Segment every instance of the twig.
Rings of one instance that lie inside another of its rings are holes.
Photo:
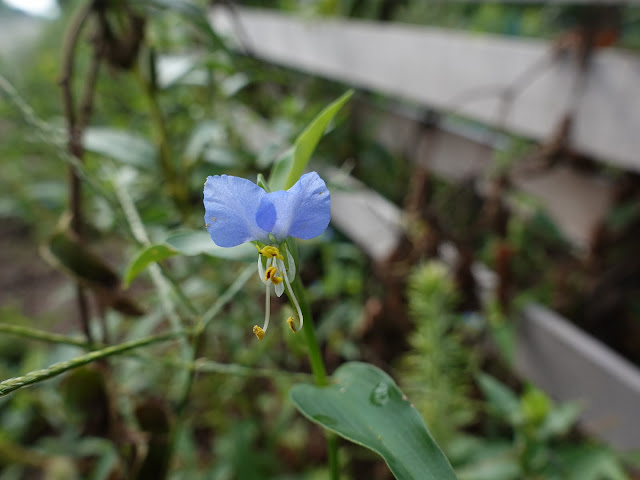
[[[91,13],[93,6],[93,1],[84,5],[73,18],[64,42],[62,60],[62,76],[59,83],[61,88],[63,106],[67,122],[68,140],[68,150],[76,159],[82,160],[82,133],[78,127],[72,88],[72,82],[74,67],[75,50],[81,33]],[[81,187],[80,180],[74,168],[70,166],[69,173],[71,222],[71,229],[80,236],[82,228],[81,209]]]
[[[76,302],[78,309],[79,314],[81,321],[81,327],[86,338],[90,346],[94,344],[94,339],[92,334],[89,320],[90,316],[89,307],[86,289],[78,283],[76,285]]]
[[[187,331],[180,331],[178,332],[171,332],[148,337],[93,351],[70,360],[56,363],[45,369],[33,371],[23,376],[13,378],[0,382],[0,397],[5,396],[14,391],[20,388],[43,381],[61,374],[69,370],[118,354],[142,347],[157,343],[168,341],[191,333]]]
[[[62,76],[60,83],[64,110],[67,121],[68,139],[68,152],[81,163],[83,155],[82,137],[83,129],[87,124],[92,108],[94,91],[100,64],[99,51],[96,43],[94,50],[94,54],[87,78],[79,119],[76,115],[72,87],[72,82],[76,47],[81,33],[91,15],[95,2],[89,2],[82,7],[74,17],[65,39],[62,60]],[[69,165],[69,200],[71,216],[71,230],[82,239],[82,188],[80,177],[74,166]],[[90,315],[87,296],[84,286],[76,284],[76,296],[81,325],[88,341],[93,342],[90,324]]]
[[[52,333],[49,332],[11,324],[0,323],[0,331],[4,334],[9,334],[23,337],[29,339],[61,344],[69,345],[86,348],[90,347],[90,344],[85,340],[64,335]]]

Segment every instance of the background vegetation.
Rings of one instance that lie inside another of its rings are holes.
[[[0,399],[0,480],[42,478],[151,478],[264,479],[327,478],[327,452],[321,429],[298,414],[287,395],[293,383],[310,378],[304,343],[281,322],[259,343],[250,328],[263,315],[263,286],[254,280],[254,256],[222,251],[202,241],[202,184],[207,175],[227,173],[254,179],[258,173],[267,174],[280,153],[328,102],[342,94],[346,87],[268,65],[227,49],[205,22],[205,2],[145,0],[109,3],[80,31],[73,51],[74,26],[82,21],[84,2],[63,2],[62,17],[46,25],[37,44],[23,54],[9,55],[0,63],[0,192],[0,265],[1,378],[10,379],[106,345],[122,344],[174,329],[180,318],[192,327],[204,316],[209,325],[190,351],[183,341],[160,343],[88,364]],[[556,405],[545,393],[513,376],[509,367],[510,302],[491,301],[485,306],[426,249],[414,248],[385,265],[375,265],[342,233],[331,228],[321,238],[301,244],[302,278],[309,294],[324,358],[331,372],[350,359],[368,361],[391,373],[413,402],[462,479],[622,479],[634,476],[634,458],[619,454],[585,436],[575,427],[578,405]],[[435,179],[428,206],[440,221],[444,237],[472,247],[473,255],[496,267],[496,249],[507,239],[513,251],[515,305],[523,297],[552,300],[553,274],[530,281],[531,268],[543,270],[561,258],[573,266],[568,246],[541,211],[529,219],[510,218],[506,236],[488,230],[468,239],[464,225],[482,216],[482,206],[460,188]],[[429,10],[420,2],[325,2],[306,2],[307,13],[402,21],[517,35],[553,36],[571,17],[569,8],[435,3]],[[352,173],[397,204],[404,202],[412,166],[351,125],[349,103],[336,118],[313,157],[313,168],[343,167],[349,159],[359,159]],[[345,442],[339,444],[343,470],[348,478],[392,479],[385,463],[369,451]],[[632,48],[638,40],[637,8],[627,8],[621,28],[624,44]],[[638,220],[638,212],[628,207],[616,213],[621,231]],[[434,227],[423,219],[410,241],[417,246]],[[275,320],[287,318],[291,308],[283,301],[274,305]],[[299,11],[297,2],[279,1],[270,6]],[[459,215],[442,215],[455,198]],[[76,121],[70,122],[70,97]],[[570,296],[569,312],[579,301]]]

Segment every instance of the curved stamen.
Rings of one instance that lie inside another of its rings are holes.
[[[291,299],[296,309],[300,322],[298,327],[295,331],[288,319],[287,322],[294,332],[297,332],[301,330],[303,325],[303,315],[296,297],[294,293],[288,278],[286,270],[283,263],[282,264],[281,269],[283,277],[284,277],[284,281],[288,289],[290,295],[290,299]]]
[[[262,340],[268,328],[270,319],[270,287],[268,283],[266,286],[265,309],[265,319],[263,327],[261,329],[258,325],[254,325],[253,332],[259,340]]]

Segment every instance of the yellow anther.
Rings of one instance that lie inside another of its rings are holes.
[[[277,247],[269,245],[268,245],[260,249],[257,245],[256,248],[258,249],[258,253],[268,258],[273,258],[275,257],[281,260],[284,260],[284,258]]]
[[[296,333],[295,322],[293,318],[294,317],[289,316],[287,320],[287,324],[288,324],[293,333]]]
[[[253,333],[255,334],[258,339],[258,340],[262,340],[264,337],[265,333],[263,329],[257,325],[254,325],[253,329]]]
[[[265,275],[265,281],[267,281],[271,280],[272,283],[276,285],[282,282],[284,278],[276,276],[277,272],[277,271],[276,267],[271,266],[266,270]]]

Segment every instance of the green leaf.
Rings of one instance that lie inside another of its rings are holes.
[[[151,169],[157,164],[156,160],[157,156],[156,149],[149,141],[142,137],[130,133],[126,131],[105,127],[91,127],[86,129],[83,140],[85,150],[100,154],[126,164],[145,169]]]
[[[584,444],[582,445],[560,446],[555,452],[558,458],[561,459],[565,467],[566,478],[569,480],[599,480],[603,479],[612,480],[629,480],[630,477],[626,474],[624,468],[615,453],[602,446]]]
[[[177,54],[173,55],[158,56],[155,66],[158,86],[162,89],[166,89],[176,84],[193,84],[200,85],[203,83],[196,80],[200,77],[204,76],[206,85],[207,73],[201,68],[203,60],[201,56],[190,54]]]
[[[92,290],[96,295],[96,299],[103,305],[114,309],[126,315],[133,316],[140,316],[145,312],[130,298],[121,289],[121,283],[119,275],[97,255],[92,251],[71,232],[58,232],[51,236],[47,244],[41,247],[41,254],[48,263],[73,277],[76,281]]]
[[[200,122],[193,128],[183,154],[186,161],[191,165],[195,163],[197,159],[201,157],[203,153],[211,146],[221,142],[225,135],[224,128],[216,122],[207,120]]]
[[[257,257],[257,253],[255,247],[249,243],[243,244],[236,247],[226,248],[220,247],[214,244],[208,232],[204,231],[200,231],[186,230],[172,235],[164,242],[170,247],[176,250],[180,254],[189,256],[202,254],[235,260],[246,261],[255,261]]]
[[[576,422],[582,409],[580,404],[576,402],[574,403],[566,403],[554,408],[545,418],[539,433],[542,438],[548,438],[567,434]]]
[[[272,191],[284,189],[289,172],[292,170],[295,156],[295,146],[292,146],[283,153],[277,158],[272,167],[269,177],[269,186]]]
[[[337,369],[333,376],[334,381],[330,386],[320,387],[307,384],[294,385],[290,393],[291,399],[298,410],[309,419],[351,441],[374,451],[382,456],[397,479],[404,480],[444,480],[457,478],[448,461],[429,433],[420,415],[392,379],[384,372],[373,365],[357,362],[349,362]]]
[[[485,374],[480,374],[477,379],[480,387],[488,401],[492,411],[497,415],[507,420],[512,425],[516,425],[522,420],[521,403],[518,397],[505,385],[492,376]]]
[[[91,251],[72,234],[65,232],[58,232],[51,237],[46,245],[41,248],[41,254],[51,265],[64,271],[86,286],[114,291],[120,287],[120,278],[109,265]]]
[[[155,244],[142,249],[130,263],[124,276],[123,282],[125,287],[128,287],[135,278],[151,264],[163,260],[175,255],[179,252],[168,245],[160,244]]]
[[[500,440],[475,437],[463,434],[453,438],[448,444],[449,457],[456,466],[456,473],[460,480],[517,480],[523,477],[522,471],[518,459],[518,453],[511,442]]]
[[[306,166],[319,141],[325,132],[327,127],[331,121],[344,104],[350,99],[354,92],[353,90],[349,90],[344,94],[320,112],[297,138],[293,147],[284,154],[274,163],[269,180],[271,190],[280,190],[290,188],[299,178],[303,173]]]
[[[488,456],[457,470],[460,480],[514,480],[522,478],[522,472],[515,455],[507,451],[502,455],[492,456]]]
[[[143,271],[152,264],[177,255],[193,256],[202,254],[235,260],[246,261],[256,261],[256,249],[250,244],[245,244],[237,247],[227,248],[220,247],[214,244],[208,232],[185,230],[169,236],[164,243],[154,244],[141,249],[128,266],[123,281],[126,287]]]

